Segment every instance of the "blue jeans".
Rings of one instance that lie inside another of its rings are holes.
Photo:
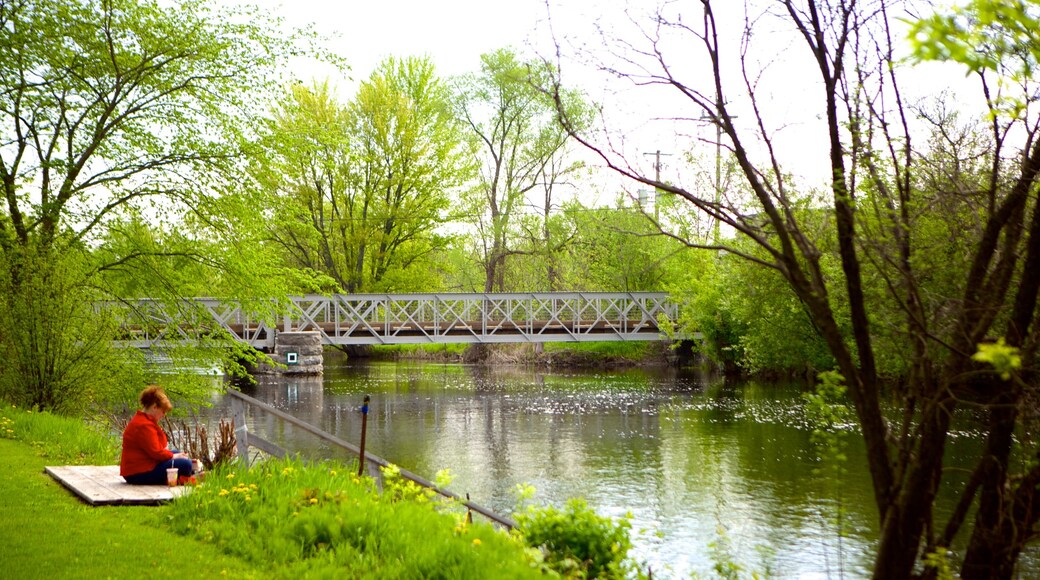
[[[166,469],[173,467],[178,468],[178,477],[187,477],[193,475],[193,468],[192,461],[187,458],[179,458],[160,462],[154,469],[148,472],[124,476],[124,480],[129,484],[136,485],[167,485],[167,480]],[[178,453],[175,449],[171,451]]]

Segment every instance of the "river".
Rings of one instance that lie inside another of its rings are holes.
[[[849,432],[847,460],[838,465],[821,461],[804,414],[803,384],[733,383],[678,369],[546,370],[409,362],[350,363],[327,358],[324,378],[265,378],[242,391],[353,443],[360,439],[362,397],[371,396],[367,450],[429,479],[446,467],[456,477],[448,488],[502,514],[515,509],[517,483],[535,486],[534,502],[559,504],[571,497],[583,497],[598,513],[613,516],[632,515],[633,556],[652,569],[655,578],[715,577],[717,563],[739,564],[744,578],[752,573],[779,578],[859,578],[867,575],[877,531],[877,518],[859,436]],[[249,429],[288,449],[314,456],[336,455],[311,436],[266,414],[252,413]],[[955,433],[951,443],[951,468],[978,443],[970,433]],[[226,413],[230,403],[218,398],[213,412]]]

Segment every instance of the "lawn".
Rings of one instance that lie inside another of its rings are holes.
[[[0,536],[0,567],[5,578],[126,578],[133,577],[176,578],[225,575],[235,578],[266,577],[263,569],[223,553],[212,545],[173,533],[160,523],[169,515],[169,507],[122,506],[92,507],[86,505],[43,472],[45,464],[54,463],[40,456],[32,444],[0,437]]]

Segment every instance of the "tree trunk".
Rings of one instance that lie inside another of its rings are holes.
[[[910,578],[921,547],[921,540],[936,495],[941,473],[946,438],[954,405],[950,399],[930,402],[923,412],[920,443],[915,450],[899,486],[899,491],[882,514],[882,528],[873,576],[877,580]]]
[[[1004,395],[997,400],[990,410],[989,419],[989,429],[983,461],[987,462],[984,473],[975,524],[962,566],[961,575],[964,580],[1010,579],[1014,570],[1014,565],[1020,548],[1015,545],[1015,520],[1013,516],[1014,497],[1008,486],[1008,461],[1013,443],[1013,435],[1017,413],[1010,396]]]

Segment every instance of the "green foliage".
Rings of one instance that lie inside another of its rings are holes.
[[[379,494],[370,479],[356,477],[356,468],[333,463],[305,464],[294,460],[268,461],[251,469],[217,470],[210,473],[204,484],[172,504],[170,526],[179,533],[189,535],[256,564],[268,567],[273,575],[280,577],[340,575],[346,570],[352,578],[422,577],[483,578],[489,569],[505,579],[540,576],[529,564],[522,547],[487,524],[465,524],[448,514],[439,513],[430,502],[416,503],[396,494]]]
[[[452,115],[448,89],[437,76],[430,58],[389,58],[361,85],[352,101],[342,106],[326,82],[309,88],[295,84],[279,102],[254,161],[254,175],[273,219],[260,225],[286,265],[322,273],[334,280],[338,288],[346,292],[417,291],[437,287],[429,260],[447,245],[448,238],[436,232],[447,217],[450,196],[471,173],[460,127]]]
[[[554,101],[544,89],[550,85],[550,71],[541,60],[524,61],[513,49],[505,48],[482,55],[480,72],[462,76],[455,81],[455,114],[468,129],[471,149],[477,160],[478,172],[476,184],[463,194],[459,212],[474,228],[477,238],[470,248],[483,271],[482,291],[512,290],[531,279],[506,280],[507,263],[520,253],[536,252],[550,261],[559,251],[562,240],[553,234],[550,216],[553,206],[553,192],[561,186],[566,176],[583,167],[567,158],[568,135],[558,121]],[[576,93],[565,92],[559,97],[578,125],[588,120],[587,107]],[[526,235],[521,228],[525,206],[540,194],[543,211],[539,220],[529,220]],[[548,285],[555,283],[555,275],[547,272],[533,279],[544,279]]]
[[[1021,368],[1022,361],[1018,348],[1006,345],[1004,339],[1000,338],[996,343],[979,344],[977,352],[971,356],[974,361],[990,364],[1003,380],[1010,380],[1012,372]]]
[[[937,580],[954,580],[955,576],[952,569],[950,558],[952,554],[945,548],[940,547],[934,551],[925,554],[922,560],[925,568],[934,571],[934,577]]]
[[[532,506],[516,516],[518,526],[515,531],[526,545],[543,551],[545,566],[567,578],[624,578],[636,573],[634,563],[628,558],[628,552],[631,548],[629,533],[631,526],[628,517],[617,520],[596,514],[582,499],[570,499],[562,509],[550,506],[540,508]]]
[[[572,289],[592,289],[610,291],[648,291],[661,290],[681,278],[684,267],[689,264],[690,257],[683,244],[661,234],[638,208],[626,207],[620,203],[615,208],[591,208],[574,201],[563,208],[575,239],[570,243],[568,267],[563,272],[565,285]]]
[[[703,332],[709,345],[709,354],[723,366],[736,366],[752,372],[779,372],[800,373],[833,365],[833,360],[825,344],[812,324],[804,307],[778,272],[759,267],[735,256],[726,255],[715,264],[714,273],[694,286],[691,304],[692,327]]]
[[[717,531],[718,538],[709,544],[709,550],[713,564],[712,568],[718,578],[729,580],[740,580],[740,574],[744,569],[741,565],[736,562],[732,552],[732,546],[724,527],[720,526]]]
[[[988,71],[1011,75],[1014,80],[1030,80],[1040,60],[1040,15],[1036,0],[1009,2],[1005,0],[972,0],[963,6],[955,7],[947,13],[939,13],[914,21],[909,35],[916,59],[923,60],[955,61],[964,65],[974,72]]]
[[[56,251],[13,251],[7,254],[10,261],[0,271],[0,351],[0,397],[26,408],[50,409],[67,414],[79,414],[92,402],[117,399],[123,397],[125,385],[141,376],[142,360],[138,351],[113,349],[110,340],[115,328],[114,322],[92,306],[102,295],[84,281],[86,267],[75,253],[64,254]]]
[[[278,81],[277,65],[298,48],[299,35],[287,35],[255,9],[221,11],[194,0],[172,3],[146,1],[48,0],[0,4],[0,80],[7,89],[0,93],[0,133],[5,144],[0,157],[0,265],[0,293],[4,298],[0,352],[12,362],[0,377],[0,394],[23,403],[73,413],[89,402],[122,398],[127,384],[141,384],[142,364],[132,353],[114,351],[107,345],[119,323],[91,310],[103,299],[148,296],[162,297],[206,289],[204,282],[217,280],[214,270],[229,274],[203,294],[232,287],[227,280],[241,274],[255,282],[270,273],[244,257],[228,227],[237,221],[221,198],[238,180],[242,148],[250,141],[258,104]]]

